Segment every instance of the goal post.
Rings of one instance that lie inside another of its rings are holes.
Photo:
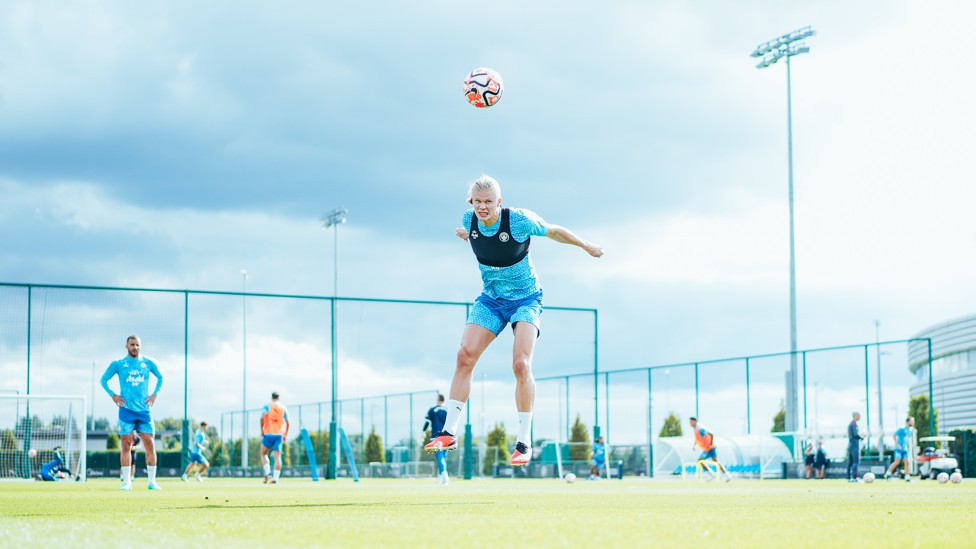
[[[14,395],[0,394],[0,480],[27,480],[36,479],[42,467],[60,455],[63,468],[69,470],[72,480],[86,481],[87,427],[87,399],[83,396],[61,395]],[[35,455],[31,456],[31,449]]]

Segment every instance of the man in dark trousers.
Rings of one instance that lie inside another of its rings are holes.
[[[860,482],[858,476],[858,472],[860,452],[860,441],[864,438],[859,435],[857,422],[861,417],[859,412],[853,412],[853,418],[848,427],[849,448],[848,449],[849,459],[848,472],[849,482]]]

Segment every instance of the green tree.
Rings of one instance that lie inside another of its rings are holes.
[[[921,395],[911,398],[909,405],[909,411],[908,415],[915,418],[915,427],[917,431],[918,438],[933,436],[937,435],[939,431],[938,426],[938,410],[931,406],[927,395]],[[930,429],[930,413],[934,418],[934,423],[935,429],[934,434]]]
[[[570,442],[575,443],[590,443],[589,433],[585,424],[582,423],[579,415],[578,415],[571,429]],[[591,447],[587,445],[570,445],[570,461],[588,461],[591,456]]]
[[[496,423],[493,430],[489,432],[486,438],[486,443],[488,448],[497,448],[497,458],[500,463],[507,463],[510,458],[507,441],[507,435],[504,427],[504,423]],[[492,473],[493,465],[495,462],[495,452],[486,452],[484,460],[483,474],[489,477]]]
[[[11,451],[17,450],[17,442],[16,437],[11,430],[8,429],[3,431],[2,436],[0,439],[0,450]]]
[[[683,433],[680,419],[680,415],[672,411],[665,419],[658,437],[678,437],[683,436]]]
[[[781,399],[779,411],[774,415],[773,420],[773,426],[770,432],[785,432],[785,405],[784,400]]]
[[[108,430],[110,427],[110,423],[107,418],[101,417],[103,418],[95,418],[93,424],[93,430]]]
[[[366,464],[376,462],[385,463],[385,454],[381,438],[376,432],[374,426],[371,431],[366,442],[365,453],[365,460]]]
[[[119,436],[116,432],[111,432],[107,434],[106,445],[106,450],[118,450],[120,447],[120,443]]]

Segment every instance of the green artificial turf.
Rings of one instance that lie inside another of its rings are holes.
[[[99,480],[86,483],[0,483],[0,548],[107,547],[273,547],[486,547],[523,549],[531,547],[864,547],[976,546],[976,481],[968,480],[959,485],[940,485],[935,482],[852,484],[841,481],[737,481],[726,485],[639,480],[562,483],[555,480],[455,480],[448,486],[439,486],[432,480],[390,480],[336,481],[284,480],[277,485],[264,485],[258,480],[209,480],[204,483],[163,480],[163,492],[147,492],[145,479],[138,479],[132,492],[118,492],[118,481]]]

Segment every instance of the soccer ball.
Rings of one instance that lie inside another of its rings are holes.
[[[478,108],[486,108],[494,105],[498,103],[502,97],[504,85],[502,80],[499,74],[490,68],[478,68],[468,74],[464,81],[463,88],[465,97],[470,104]]]
[[[36,449],[30,448],[27,453],[29,457],[34,458],[32,457],[36,457],[37,453]]]
[[[576,479],[576,475],[572,473],[567,473],[564,478],[566,483],[574,483]]]
[[[866,483],[873,483],[875,479],[875,475],[873,473],[869,472],[863,475],[863,481]]]
[[[949,481],[949,476],[947,473],[943,472],[937,476],[938,483],[943,484]]]
[[[951,474],[949,478],[952,483],[961,483],[963,478],[960,472],[955,472]]]

